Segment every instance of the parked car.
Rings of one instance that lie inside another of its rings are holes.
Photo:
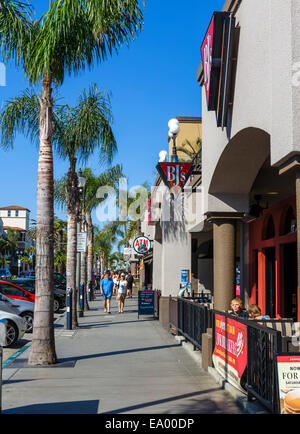
[[[27,301],[19,299],[18,301],[13,299],[9,299],[9,298],[2,294],[0,294],[1,300],[10,304],[10,305],[18,310],[20,316],[25,319],[27,327],[26,328],[26,333],[32,333],[33,329],[34,306],[34,303],[30,301]]]
[[[35,295],[19,286],[11,281],[8,281],[0,280],[0,293],[4,294],[6,296],[11,299],[22,300],[34,302],[35,300]]]
[[[32,294],[35,294],[35,279],[33,278],[18,278],[13,280],[14,283]],[[65,307],[66,297],[66,292],[56,288],[54,290],[54,313],[58,312],[61,308]]]
[[[4,268],[0,268],[0,278],[6,278],[4,279],[11,278],[12,276],[12,275],[9,269]]]
[[[56,272],[54,272],[54,281],[56,286],[59,285],[65,287],[66,283],[66,277],[60,273]]]
[[[9,302],[6,297],[6,301],[1,293],[0,296],[0,320],[5,318],[8,322],[7,324],[6,343],[6,347],[12,346],[17,340],[22,338],[25,333],[27,328],[25,319],[19,315],[19,310]]]

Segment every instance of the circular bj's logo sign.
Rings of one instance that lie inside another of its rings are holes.
[[[151,246],[151,242],[147,237],[141,236],[139,237],[138,237],[134,240],[133,245],[134,250],[139,254],[145,254],[150,250]]]

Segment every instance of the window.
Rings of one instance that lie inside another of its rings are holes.
[[[1,283],[0,284],[0,292],[5,295],[11,296],[24,297],[24,292],[20,289],[12,285]]]
[[[15,216],[18,217],[19,215],[19,211],[17,209],[15,212]]]
[[[270,239],[275,237],[275,227],[274,222],[272,216],[269,216],[266,227],[265,228],[263,236],[263,240],[265,240]]]
[[[8,217],[11,217],[11,210],[8,210]]]
[[[287,211],[285,217],[282,234],[283,235],[296,232],[297,231],[296,218],[294,214],[293,208],[290,206]]]

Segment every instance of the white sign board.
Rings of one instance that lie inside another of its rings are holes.
[[[87,233],[85,232],[80,232],[78,233],[77,234],[77,252],[86,252],[87,242]]]

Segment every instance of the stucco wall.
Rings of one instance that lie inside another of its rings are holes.
[[[300,116],[300,86],[296,86],[293,77],[296,62],[300,62],[300,2],[293,0],[243,0],[236,14],[236,25],[240,27],[240,34],[234,95],[230,127],[226,129],[217,128],[215,112],[207,112],[206,96],[202,87],[203,149],[203,187],[206,191],[204,211],[236,210],[241,211],[247,207],[247,194],[230,198],[230,191],[225,199],[216,195],[212,198],[208,193],[215,169],[224,150],[230,141],[234,139],[240,132],[252,128],[257,129],[269,136],[271,160],[271,165],[277,165],[287,158],[294,152],[300,152],[300,128],[298,120]],[[251,155],[251,143],[249,143],[249,165],[256,156],[254,151]],[[237,158],[232,170],[240,164]],[[230,176],[230,173],[224,173],[224,177]]]

